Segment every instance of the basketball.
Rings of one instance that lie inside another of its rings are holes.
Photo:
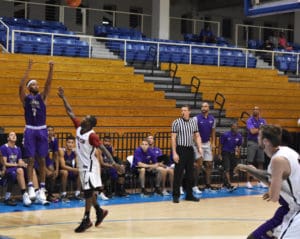
[[[81,0],[66,0],[68,6],[76,8],[74,7],[78,7],[81,3]]]

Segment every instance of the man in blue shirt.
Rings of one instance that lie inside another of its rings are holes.
[[[235,168],[236,164],[236,156],[239,155],[240,149],[241,144],[242,146],[242,136],[238,131],[238,126],[236,122],[233,122],[231,126],[231,130],[226,132],[221,135],[220,140],[221,155],[222,159],[222,163],[224,170],[225,179],[224,184],[225,187],[231,190],[235,188],[231,185],[230,175],[230,171],[231,171]]]
[[[246,123],[247,129],[247,162],[248,164],[252,164],[257,163],[258,170],[259,169],[263,169],[264,162],[265,160],[264,153],[263,149],[259,147],[258,142],[258,135],[259,129],[261,125],[265,125],[266,123],[265,119],[261,118],[260,115],[260,111],[258,106],[253,107],[253,112],[251,117],[249,117]],[[250,182],[250,175],[247,174],[247,182],[246,187],[248,188],[252,188],[252,184]],[[266,187],[261,181],[257,186]]]

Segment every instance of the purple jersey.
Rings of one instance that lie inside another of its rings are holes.
[[[214,116],[209,114],[206,119],[202,113],[201,113],[194,117],[197,121],[198,129],[201,137],[202,143],[206,143],[206,142],[210,141],[210,137],[211,135],[212,129],[216,127],[216,124]]]
[[[241,146],[242,142],[242,135],[239,133],[234,133],[231,131],[227,131],[229,132],[226,132],[221,135],[220,142],[222,146],[222,152],[227,152],[234,153],[237,146]]]
[[[152,149],[150,146],[149,148],[155,156],[156,160],[157,158],[158,157],[163,155],[163,154],[160,148],[156,147],[152,147]]]
[[[65,149],[64,150],[64,156],[65,164],[70,167],[75,168],[76,168],[76,162],[75,157],[76,159],[76,155],[75,151],[71,151],[71,152],[69,155]]]
[[[148,148],[147,152],[144,152],[141,147],[139,147],[135,150],[134,154],[133,167],[137,167],[139,161],[140,162],[147,164],[153,164],[157,163],[156,157],[155,156],[150,148]]]
[[[112,156],[113,154],[113,147],[112,146],[104,145],[104,146],[108,151]],[[107,154],[102,153],[103,161],[106,163],[111,163],[111,162],[106,155]]]
[[[258,128],[262,125],[265,125],[266,123],[266,121],[262,118],[260,118],[256,119],[255,117],[251,116],[247,121],[247,139],[251,141],[258,142],[258,133],[256,134],[252,134],[250,133],[250,129],[257,128],[255,129],[260,129]]]
[[[19,147],[15,146],[13,147],[9,147],[8,144],[5,144],[0,147],[0,148],[2,155],[7,158],[7,163],[18,163],[18,162],[22,157],[21,151]],[[17,168],[17,166],[15,167],[8,167],[11,168]]]
[[[58,152],[58,139],[56,138],[52,138],[48,143],[48,152],[47,159],[53,160],[53,154],[56,152]]]
[[[25,97],[24,110],[26,125],[35,126],[41,126],[46,125],[46,107],[44,102],[40,94],[32,95],[30,94]]]
[[[54,153],[58,152],[58,139],[56,138],[52,138],[48,143],[48,153],[46,157],[46,165],[47,167],[54,164],[53,158],[54,154]]]

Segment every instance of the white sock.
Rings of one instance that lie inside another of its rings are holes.
[[[79,196],[80,195],[80,191],[76,190],[75,192],[75,196]]]
[[[11,196],[11,192],[6,192],[5,196],[5,200],[8,200]]]

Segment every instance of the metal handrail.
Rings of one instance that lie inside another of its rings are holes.
[[[152,61],[151,72],[152,77],[154,74],[154,67],[156,64],[156,58],[157,52],[157,48],[153,46],[150,46],[149,51],[149,56],[152,57]]]
[[[5,27],[6,31],[6,46],[5,51],[7,51],[8,53],[9,49],[9,26],[6,24],[1,20],[0,21],[0,25],[3,25]],[[4,45],[3,48],[5,47]]]
[[[245,118],[247,118],[247,120],[250,116],[250,114],[248,112],[244,111],[243,111],[240,116],[240,121],[244,123],[246,126],[246,122]]]
[[[241,48],[227,47],[221,46],[201,45],[182,43],[166,42],[162,42],[141,40],[125,39],[105,37],[98,37],[87,35],[81,35],[77,34],[75,35],[56,33],[50,33],[34,31],[22,30],[12,29],[14,30],[10,30],[12,33],[12,38],[11,45],[13,50],[14,46],[14,35],[16,32],[20,33],[24,33],[36,35],[51,35],[51,47],[53,50],[53,37],[58,36],[66,36],[70,38],[72,37],[79,38],[88,42],[89,44],[89,57],[91,57],[92,46],[91,45],[92,39],[107,41],[113,41],[120,42],[124,43],[124,65],[127,65],[126,56],[127,47],[128,43],[140,43],[151,44],[156,45],[157,51],[157,66],[160,62],[159,57],[159,52],[162,45],[171,46],[184,46],[189,47],[189,64],[192,64],[193,49],[199,48],[216,49],[218,50],[218,59],[220,58],[221,50],[227,50],[240,51],[244,53],[245,65],[246,69],[248,66],[248,56],[250,56],[254,53],[258,52],[271,54],[272,58],[272,68],[275,69],[275,55],[284,55],[297,56],[297,61],[299,62],[299,58],[300,54],[299,52],[291,52],[279,50],[275,51],[262,50]],[[296,66],[296,75],[299,75],[299,63]],[[218,66],[220,66],[220,62],[218,61]],[[6,49],[8,52],[9,50],[7,47]],[[53,53],[51,49],[51,56]],[[14,51],[11,52],[14,53]]]
[[[196,109],[197,97],[199,93],[199,90],[201,82],[199,78],[195,76],[194,75],[191,79],[191,88],[195,88],[194,101],[194,106]],[[195,83],[196,81],[196,85]]]
[[[189,21],[193,23],[192,26],[193,24],[193,31],[192,29],[193,34],[197,34],[198,32],[197,33],[196,28],[197,22],[199,26],[199,23],[208,24],[211,26],[216,25],[217,25],[217,35],[219,38],[221,30],[220,22],[218,21],[204,20],[200,19],[188,18],[170,17],[170,20],[176,20],[185,21]]]
[[[236,24],[235,27],[235,46],[239,46],[238,41],[240,36],[239,29],[240,28],[244,28],[244,29],[246,32],[246,46],[248,45],[249,37],[249,29],[258,29],[258,39],[261,40],[262,40],[262,30],[265,29],[270,30],[285,31],[289,31],[293,32],[294,30],[295,29],[286,28],[276,27],[264,26],[254,25],[240,24]]]
[[[174,87],[176,75],[177,74],[178,64],[176,63],[170,62],[169,65],[169,70],[170,76],[172,79],[172,91],[174,91]],[[172,68],[173,65],[175,65],[175,69]]]
[[[223,94],[218,92],[218,94],[217,92],[214,99],[214,103],[215,103],[220,106],[218,116],[218,126],[220,126],[221,122],[221,114],[223,110],[225,103],[226,100],[224,95]]]

